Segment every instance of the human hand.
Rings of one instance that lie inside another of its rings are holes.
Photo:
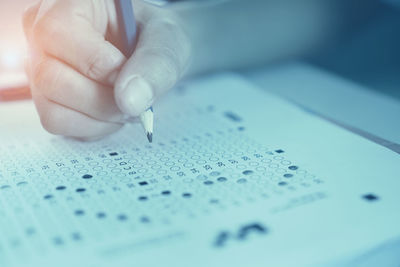
[[[165,92],[174,86],[183,74],[190,55],[190,47],[188,39],[171,13],[134,1],[135,14],[139,28],[138,42],[133,56],[127,60],[117,48],[119,41],[118,29],[114,1],[110,0],[42,0],[25,11],[24,20],[24,28],[29,43],[31,54],[27,67],[33,98],[43,126],[50,133],[85,139],[97,139],[120,129],[129,117],[137,117]]]

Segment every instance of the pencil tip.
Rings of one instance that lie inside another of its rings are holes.
[[[147,138],[150,144],[151,142],[152,144],[153,134],[149,132],[148,132],[147,134]]]

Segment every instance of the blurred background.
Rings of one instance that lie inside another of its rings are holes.
[[[346,15],[347,19],[341,20],[340,30],[320,45],[302,56],[303,60],[361,84],[395,98],[400,99],[400,1],[392,0],[355,0],[353,4],[346,4],[344,9],[340,11],[340,16]],[[21,23],[21,17],[25,7],[34,1],[31,0],[0,0],[0,90],[23,87],[26,81],[23,71],[24,58],[26,57],[26,46]],[[353,2],[349,0],[347,3]]]
[[[400,0],[395,0],[357,1],[351,0],[357,2],[349,12],[350,19],[345,26],[346,30],[329,44],[324,47],[318,52],[308,58],[309,61],[315,64],[368,87],[400,100]],[[350,18],[355,18],[363,12],[365,12],[363,18],[354,23]]]
[[[24,71],[24,62],[26,57],[27,51],[25,39],[22,26],[21,17],[26,6],[33,1],[27,0],[2,0],[0,3],[0,80],[0,101],[4,101],[22,99],[29,97],[29,93],[26,86],[27,80]]]

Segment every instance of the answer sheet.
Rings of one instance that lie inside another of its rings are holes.
[[[238,76],[225,73],[182,84],[154,106],[155,116],[154,142],[149,145],[140,125],[128,125],[116,134],[99,141],[87,143],[48,134],[42,129],[32,103],[28,102],[0,104],[0,267],[39,266],[257,266],[316,266],[325,264],[350,266],[383,245],[400,242],[400,232],[399,155],[308,113],[275,96],[262,91]],[[400,253],[389,255],[400,262]]]

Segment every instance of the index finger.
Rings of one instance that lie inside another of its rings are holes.
[[[111,85],[114,81],[119,69],[126,60],[123,54],[113,45],[105,39],[104,35],[106,30],[106,25],[103,33],[96,28],[89,14],[97,13],[107,26],[107,12],[98,7],[94,11],[92,5],[86,4],[91,1],[64,0],[57,0],[45,11],[40,10],[37,20],[33,28],[34,41],[39,48],[49,54],[63,61],[71,66],[87,77],[100,82]]]

